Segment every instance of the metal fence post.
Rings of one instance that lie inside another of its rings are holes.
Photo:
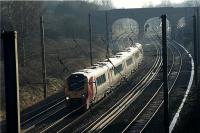
[[[164,98],[164,125],[165,133],[169,133],[169,107],[168,102],[169,104],[168,97],[168,77],[167,62],[168,58],[167,57],[167,46],[166,31],[166,15],[163,15],[161,16],[162,20],[162,50],[163,66],[163,82]]]
[[[20,115],[19,96],[19,84],[18,65],[18,60],[17,41],[17,32],[15,31],[6,31],[1,34],[3,42],[4,55],[5,71],[5,86],[6,104],[6,113],[7,131],[9,133],[20,133]]]

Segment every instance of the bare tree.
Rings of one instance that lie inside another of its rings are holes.
[[[36,33],[38,33],[36,29],[39,29],[39,16],[42,10],[42,2],[37,2],[19,1],[5,1],[1,2],[1,17],[2,15],[1,22],[1,28],[2,28],[6,30],[17,30],[19,35],[19,44],[21,56],[21,64],[24,65],[25,59],[25,42],[27,35],[33,36],[38,34]]]
[[[102,6],[101,9],[104,10],[112,9],[113,7],[112,1],[110,0],[93,0],[93,4],[94,3],[97,5],[101,5]]]
[[[171,4],[170,0],[162,0],[161,4],[159,5],[162,7],[168,7],[172,6],[172,2]]]
[[[200,1],[198,0],[194,0],[195,2],[196,7],[200,7]]]
[[[198,0],[188,0],[190,1],[186,0],[185,0],[184,4],[185,6],[196,7],[194,6],[199,7],[200,5],[200,1]]]

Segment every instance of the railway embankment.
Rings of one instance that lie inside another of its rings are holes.
[[[88,41],[83,39],[73,39],[70,38],[66,39],[62,39],[57,41],[50,39],[46,39],[46,61],[47,77],[48,97],[61,91],[63,91],[63,82],[64,78],[68,76],[69,74],[82,68],[84,68],[90,65]],[[39,48],[40,42],[36,41],[32,41],[29,45],[31,46],[31,50],[29,54],[26,55],[26,65],[24,66],[19,65],[20,99],[20,107],[21,111],[22,111],[29,107],[32,108],[31,106],[36,107],[32,105],[38,106],[43,99],[44,101],[43,94],[42,80],[41,65],[41,59],[40,52],[41,52]],[[104,59],[106,54],[105,46],[101,41],[95,41],[93,47],[93,61],[96,62]],[[0,95],[1,102],[0,115],[0,121],[5,119],[5,100],[4,89],[3,72],[4,67],[3,62],[0,62],[1,68],[2,69]]]
[[[200,88],[197,88],[193,86],[189,94],[184,107],[183,108],[180,115],[180,119],[178,120],[177,125],[174,130],[174,133],[195,133],[200,132],[200,128],[199,124],[200,118]],[[200,87],[200,83],[199,81],[199,85]]]

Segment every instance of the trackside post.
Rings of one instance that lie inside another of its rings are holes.
[[[17,32],[15,31],[3,31],[1,34],[1,38],[3,42],[4,57],[5,69],[5,85],[6,105],[6,114],[7,132],[10,133],[20,133],[20,115],[19,96],[19,84],[18,65],[18,59],[17,40]]]
[[[109,27],[108,15],[108,11],[105,12],[106,22],[106,34],[107,48],[107,52],[106,57],[109,58],[110,57],[109,48],[109,31],[108,27]]]
[[[88,14],[89,20],[89,36],[90,50],[90,61],[91,67],[93,65],[93,61],[92,48],[92,29],[91,18],[91,14],[90,13]]]
[[[167,28],[166,25],[166,15],[163,15],[161,16],[162,20],[162,50],[163,66],[163,82],[164,98],[164,129],[165,133],[169,133],[169,106],[168,102],[169,104],[168,97],[168,75],[167,64],[168,66],[167,59],[168,61],[167,54],[167,44],[166,29]]]
[[[40,25],[41,39],[41,46],[42,52],[41,50],[42,54],[42,68],[43,82],[44,96],[45,99],[47,96],[47,86],[46,71],[46,61],[45,50],[44,35],[44,25],[43,16],[41,16],[40,19]]]
[[[197,38],[197,25],[196,21],[197,21],[195,14],[193,17],[193,37],[194,51],[194,60],[195,68],[194,66],[195,75],[194,73],[195,79],[195,87],[198,88],[198,53]]]
[[[197,7],[197,39],[198,51],[200,51],[200,28],[199,23],[200,25],[199,14],[199,7]],[[197,53],[198,55],[198,66],[200,63],[200,58],[199,53]]]

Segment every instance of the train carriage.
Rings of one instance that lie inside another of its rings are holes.
[[[142,44],[137,43],[135,47],[130,47],[120,52],[119,52],[114,56],[101,62],[98,62],[92,66],[87,68],[71,74],[70,76],[66,78],[65,83],[65,87],[64,85],[66,98],[67,103],[69,103],[73,105],[77,104],[79,106],[83,105],[84,106],[85,106],[87,110],[91,105],[101,100],[108,93],[118,85],[122,79],[126,78],[133,72],[138,68],[138,64],[140,64],[142,60],[143,56]]]

